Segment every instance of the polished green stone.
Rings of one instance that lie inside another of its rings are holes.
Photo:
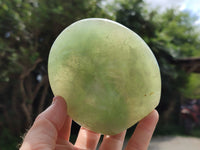
[[[58,36],[53,45],[49,54],[48,69],[50,84],[54,95],[58,95],[64,97],[68,106],[68,113],[74,121],[90,130],[104,134],[116,134],[130,127],[147,115],[158,105],[160,99],[161,89],[161,81],[159,67],[155,58],[152,52],[145,42],[135,33],[119,23],[107,19],[93,18],[78,21],[68,27]]]

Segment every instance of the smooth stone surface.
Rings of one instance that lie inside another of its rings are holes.
[[[49,54],[48,69],[50,84],[54,95],[58,95],[64,97],[68,106],[68,112],[72,119],[81,125],[93,131],[108,135],[116,134],[130,127],[147,115],[158,105],[160,99],[161,89],[161,81],[159,68],[156,60],[150,49],[142,39],[137,34],[120,24],[106,19],[92,18],[78,21],[68,27],[58,36],[53,45]]]

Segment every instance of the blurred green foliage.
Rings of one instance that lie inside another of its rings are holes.
[[[173,64],[173,60],[177,58],[192,57],[200,57],[200,33],[197,27],[193,24],[196,18],[188,12],[183,12],[173,9],[169,9],[161,13],[156,10],[150,10],[146,4],[141,0],[117,0],[108,2],[104,0],[26,0],[0,0],[0,93],[1,98],[0,107],[0,128],[2,132],[0,134],[0,145],[2,150],[7,149],[15,149],[20,137],[30,125],[39,112],[46,108],[50,103],[49,99],[53,97],[49,85],[48,80],[44,80],[47,75],[47,61],[50,48],[54,40],[63,29],[72,23],[83,18],[94,17],[106,18],[116,20],[134,31],[142,37],[151,48],[157,59],[160,67],[162,78],[162,93],[160,105],[158,107],[161,117],[159,126],[164,128],[171,123],[177,123],[181,101],[185,97],[191,97],[195,95],[195,98],[199,98],[200,86],[198,79],[199,75],[186,73],[180,67]],[[39,81],[39,75],[41,78]]]
[[[161,125],[166,125],[170,122],[178,122],[179,113],[181,100],[183,96],[182,91],[185,87],[188,81],[189,74],[184,71],[179,67],[173,64],[173,60],[177,58],[194,57],[200,56],[200,40],[199,42],[200,33],[197,29],[193,23],[196,18],[192,16],[187,12],[181,12],[177,10],[173,9],[169,9],[161,14],[155,10],[148,10],[144,2],[140,0],[128,0],[126,1],[120,1],[120,7],[115,12],[116,16],[116,20],[121,23],[128,27],[137,33],[145,40],[152,50],[156,57],[158,61],[160,67],[162,79],[162,90],[161,101],[158,108],[162,119],[160,121]]]
[[[20,144],[20,138],[16,137],[18,136],[13,136],[13,135],[10,131],[10,130],[5,128],[4,131],[3,129],[0,135],[0,140],[1,138],[0,143],[0,145],[2,150],[9,150],[18,149]]]
[[[200,77],[200,74],[195,73],[191,73],[188,78],[188,81],[184,89],[182,89],[182,94],[183,92],[184,97],[192,99],[200,99],[200,79],[199,81]]]

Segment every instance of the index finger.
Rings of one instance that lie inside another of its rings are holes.
[[[59,137],[68,141],[69,141],[71,130],[72,119],[68,116],[70,115],[67,115],[63,126],[62,127],[59,131],[58,134]]]

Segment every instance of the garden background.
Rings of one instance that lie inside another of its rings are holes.
[[[166,9],[165,11],[161,11],[157,8],[151,8],[148,4],[141,0],[109,0],[111,1],[101,0],[14,0],[10,1],[6,0],[0,0],[0,99],[0,144],[1,150],[9,150],[17,149],[17,145],[22,141],[21,137],[31,125],[37,115],[50,105],[53,95],[49,85],[47,70],[48,55],[51,47],[58,34],[65,28],[74,22],[81,19],[94,17],[97,18],[107,18],[119,22],[132,30],[142,37],[152,50],[158,61],[160,68],[162,80],[162,92],[160,104],[157,108],[160,115],[160,119],[154,135],[185,135],[183,128],[180,122],[180,107],[186,101],[194,99],[200,99],[200,82],[199,78],[200,68],[200,25],[195,23],[199,18],[189,11],[185,10],[180,10],[175,7]],[[72,133],[72,142],[78,131],[79,126],[73,122]],[[200,136],[200,128],[196,127],[192,132],[190,136]],[[128,130],[127,137],[134,131],[134,126]]]

